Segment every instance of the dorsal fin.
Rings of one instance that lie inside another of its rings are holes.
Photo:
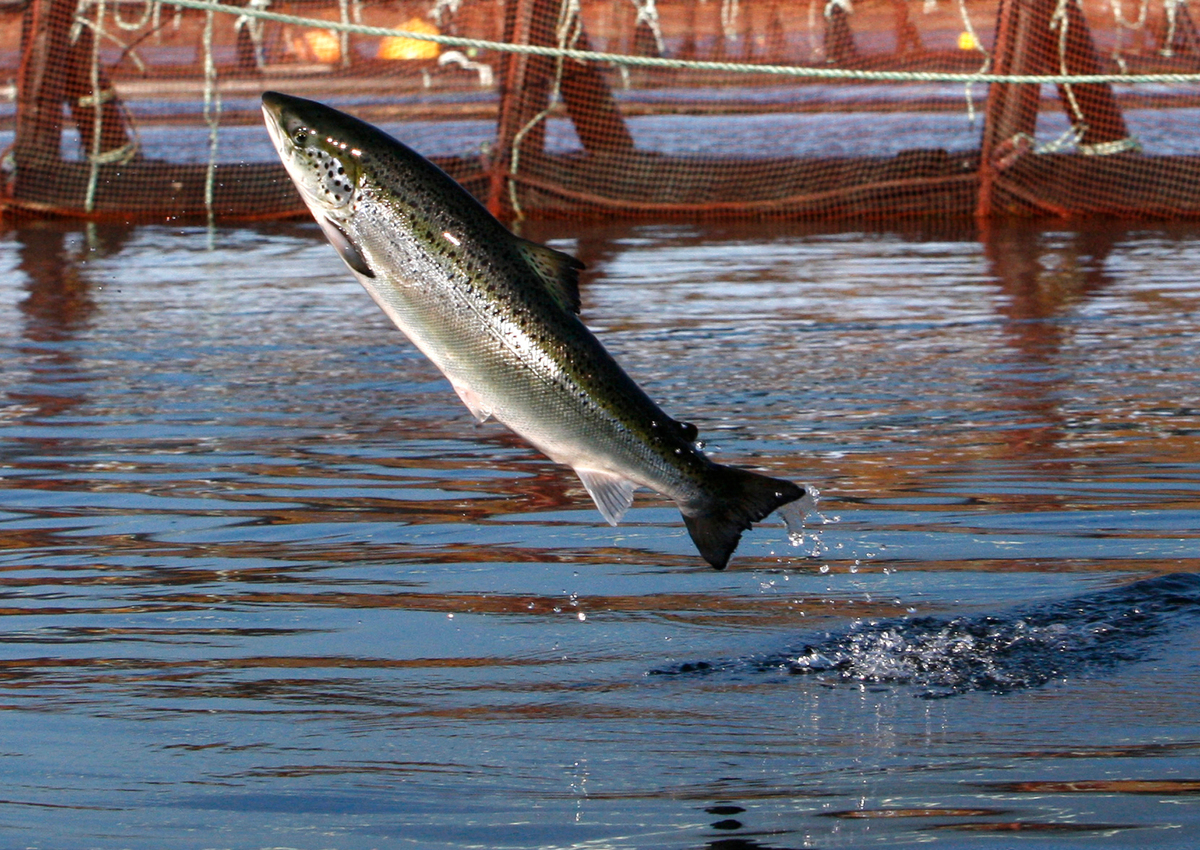
[[[585,267],[583,263],[574,257],[537,243],[515,236],[517,249],[544,285],[551,296],[568,312],[579,313],[581,305],[578,284],[578,272]]]

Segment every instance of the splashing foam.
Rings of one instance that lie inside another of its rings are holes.
[[[1119,665],[1151,658],[1157,646],[1186,629],[1200,628],[1200,574],[1175,574],[1152,578],[1086,595],[1025,606],[1006,615],[912,618],[856,621],[844,631],[826,634],[797,651],[739,659],[689,662],[658,674],[707,674],[744,671],[816,675],[826,682],[913,686],[925,698],[946,697],[973,691],[1001,693],[1102,673]]]
[[[861,683],[905,683],[924,688],[923,696],[936,697],[971,691],[1006,692],[1096,672],[1146,657],[1150,650],[1148,644],[1167,635],[1200,612],[1200,575],[1175,575],[1155,578],[1081,597],[1031,606],[1009,617],[993,616],[934,618],[855,622],[846,633],[809,646],[785,659],[776,658],[774,666],[798,674],[821,674]]]
[[[804,496],[779,508],[777,512],[786,527],[788,539],[793,547],[804,549],[806,555],[816,557],[827,551],[827,547],[822,543],[818,531],[809,531],[806,535],[806,523],[823,525],[838,521],[836,517],[828,517],[817,510],[821,492],[815,487],[804,483]]]

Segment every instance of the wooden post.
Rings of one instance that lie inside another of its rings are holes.
[[[896,46],[896,53],[902,55],[914,52],[918,53],[923,52],[924,48],[918,31],[911,21],[908,14],[908,3],[904,0],[891,0]]]
[[[1180,2],[1172,6],[1164,3],[1164,14],[1160,24],[1155,21],[1151,21],[1151,28],[1159,48],[1158,53],[1164,57],[1171,57],[1176,55],[1193,56],[1200,54],[1200,35],[1184,3]]]
[[[633,152],[634,142],[610,89],[594,63],[584,63],[571,59],[565,59],[560,87],[562,98],[582,145],[589,155],[606,155]],[[574,48],[586,51],[592,49],[579,21],[579,32]]]
[[[1123,141],[1128,138],[1129,132],[1110,84],[1079,84],[1068,87],[1059,85],[1060,98],[1073,124],[1082,121],[1086,129],[1079,141],[1083,145],[1100,145]],[[1067,16],[1067,36],[1065,48],[1068,71],[1073,74],[1103,74],[1103,68],[1086,20],[1077,0],[1065,0]],[[1075,115],[1070,104],[1072,95],[1081,115]]]
[[[80,134],[81,143],[86,154],[93,152],[96,120],[95,97],[101,97],[100,152],[104,153],[122,148],[130,142],[126,125],[107,75],[102,72],[98,75],[100,92],[93,92],[90,68],[93,49],[93,32],[84,26],[73,43],[69,36],[76,9],[76,0],[32,0],[25,13],[23,24],[21,61],[18,74],[16,137],[14,143],[14,155],[17,165],[16,195],[20,195],[23,171],[26,178],[40,166],[44,168],[62,158],[61,139],[63,124],[63,102],[67,103]]]
[[[18,166],[41,159],[59,159],[61,155],[62,109],[65,85],[62,62],[69,51],[68,33],[75,6],[74,0],[33,0],[25,11],[22,34],[22,56],[18,72],[16,128],[14,153]]]
[[[518,162],[535,162],[545,155],[545,122],[529,123],[548,107],[550,94],[557,71],[557,60],[551,57],[529,56],[509,53],[504,57],[500,87],[500,112],[497,136],[496,159],[493,163],[488,205],[493,214],[502,215],[508,212],[507,186],[514,148],[518,149]],[[568,114],[587,154],[598,155],[633,151],[634,144],[611,92],[595,65],[563,58],[559,90]],[[505,9],[504,41],[511,43],[550,46],[557,46],[557,29],[561,0],[508,0]],[[577,35],[572,44],[576,49],[590,50],[589,43],[581,21],[576,21]]]
[[[980,189],[976,212],[978,217],[987,218],[994,213],[995,183],[999,173],[1011,160],[1021,155],[1024,139],[1034,135],[1041,95],[1038,84],[992,83],[989,89],[981,148]],[[1046,73],[1046,60],[1054,46],[1049,24],[1056,4],[1055,0],[1001,0],[993,50],[994,69],[997,74],[1029,74]]]
[[[778,64],[785,61],[788,53],[787,40],[787,34],[782,21],[777,3],[772,5],[766,29],[766,61],[773,64]]]
[[[509,211],[509,200],[507,194],[508,176],[517,135],[535,115],[548,105],[548,78],[545,58],[507,52],[502,59],[499,89],[500,103],[494,160],[491,164],[491,176],[487,207],[495,216],[504,217]],[[536,0],[506,0],[503,42],[515,44],[544,43],[553,33],[552,25],[548,24],[545,16],[535,19]],[[523,139],[521,151],[542,151],[544,144],[544,126],[531,128]],[[539,76],[546,85],[535,85]],[[540,26],[539,31],[535,33],[534,26]]]
[[[1041,99],[1039,84],[994,83],[990,85],[981,150],[980,187],[976,216],[984,219],[995,212],[996,186],[1000,173],[1031,148]],[[1059,0],[1001,0],[993,54],[996,74],[1060,74],[1064,64],[1060,55],[1060,30],[1051,26]],[[1072,125],[1085,125],[1080,144],[1095,145],[1120,141],[1128,137],[1128,131],[1109,84],[1059,85],[1059,97]],[[1065,23],[1067,27],[1065,51],[1067,73],[1077,74],[1100,73],[1101,65],[1087,23],[1075,0],[1065,0]]]
[[[697,24],[696,9],[697,3],[689,2],[685,4],[687,22],[682,43],[679,48],[678,54],[679,58],[687,60],[694,60],[698,54],[696,31]]]
[[[859,56],[849,24],[849,14],[850,4],[849,0],[830,0],[825,7],[826,22],[824,34],[824,49],[826,61],[830,64],[840,67],[844,67],[854,64]]]

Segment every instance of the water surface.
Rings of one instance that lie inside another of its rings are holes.
[[[670,413],[697,424],[712,454],[817,486],[825,523],[812,520],[798,548],[776,522],[749,532],[727,572],[710,571],[696,555],[674,507],[644,493],[619,528],[607,527],[576,480],[496,425],[475,425],[443,379],[390,327],[311,224],[252,229],[94,228],[41,224],[8,231],[0,241],[0,705],[0,837],[6,846],[73,848],[444,847],[786,848],[887,846],[1192,847],[1200,840],[1200,345],[1200,228],[1146,225],[844,232],[790,226],[538,225],[524,232],[585,259],[584,317],[628,369]]]

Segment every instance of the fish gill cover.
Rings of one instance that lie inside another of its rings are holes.
[[[820,677],[823,682],[910,685],[924,698],[946,697],[976,691],[999,693],[1040,686],[1055,680],[1099,674],[1125,663],[1151,659],[1157,646],[1182,629],[1195,626],[1200,612],[1200,575],[1172,573],[1085,595],[1017,607],[1006,614],[859,620],[842,631],[811,638],[779,652],[739,659],[689,662],[651,672],[655,675],[690,675],[782,672]]]

